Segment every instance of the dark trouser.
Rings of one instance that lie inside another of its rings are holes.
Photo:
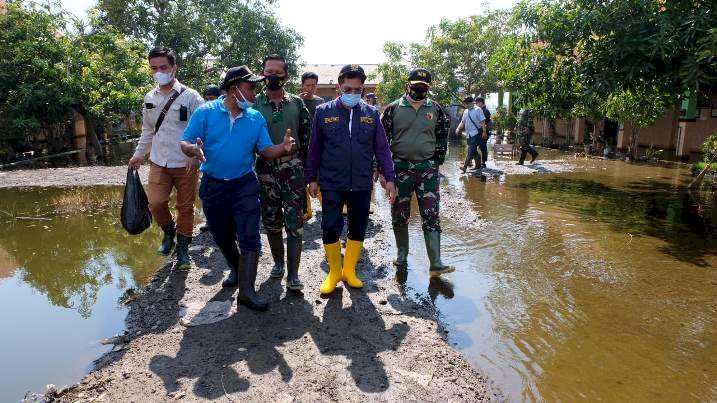
[[[520,164],[524,163],[525,158],[528,152],[529,153],[530,153],[532,161],[533,160],[538,157],[538,152],[532,146],[528,144],[524,144],[522,145],[521,146],[521,151],[519,161]]]
[[[322,189],[322,220],[321,224],[323,233],[323,240],[324,244],[331,244],[338,242],[344,225],[344,218],[342,212],[344,204],[347,204],[348,233],[348,239],[363,242],[366,232],[371,196],[371,190],[359,191],[335,191]]]
[[[479,143],[478,138],[481,136],[478,135],[467,138],[467,156],[464,162],[464,167],[467,167],[471,160],[476,159],[476,164],[479,165],[479,160],[477,160],[477,151]]]
[[[219,247],[229,262],[233,262],[239,256],[236,245],[237,238],[242,251],[261,251],[260,224],[259,183],[253,171],[239,178],[227,181],[213,178],[207,175],[203,176],[200,187],[199,193],[209,228],[215,242]]]
[[[483,139],[483,133],[482,129],[481,129],[476,137],[478,138],[478,143],[482,156],[482,161],[484,166],[488,158],[488,150],[487,146],[488,142],[488,139]]]

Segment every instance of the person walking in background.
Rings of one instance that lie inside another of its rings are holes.
[[[527,108],[522,108],[519,112],[518,122],[516,128],[518,139],[517,143],[520,144],[520,154],[519,161],[515,164],[520,165],[524,165],[524,161],[528,153],[531,155],[531,165],[536,160],[538,153],[531,144],[531,138],[534,131],[534,126],[532,110]]]
[[[264,77],[254,75],[246,66],[229,68],[221,87],[227,94],[207,103],[196,111],[183,134],[181,147],[185,154],[201,162],[202,180],[199,192],[212,236],[225,258],[230,268],[230,274],[222,283],[222,287],[240,287],[236,302],[251,309],[262,311],[268,309],[268,304],[256,295],[255,286],[259,257],[261,251],[259,185],[253,166],[256,152],[266,159],[280,158],[293,152],[294,142],[290,134],[291,130],[287,129],[281,143],[274,145],[268,133],[266,122],[262,115],[251,107],[255,98],[256,86]],[[237,248],[238,238],[241,254]]]
[[[288,64],[282,56],[274,54],[266,57],[262,64],[263,73],[266,83],[265,90],[257,96],[254,108],[262,114],[267,122],[270,137],[275,144],[280,144],[287,129],[291,130],[292,135],[297,144],[297,151],[272,161],[258,159],[256,167],[262,189],[261,196],[262,221],[267,234],[274,263],[270,274],[271,278],[282,279],[285,271],[284,244],[282,229],[286,230],[287,237],[286,244],[287,289],[294,291],[302,291],[303,285],[299,279],[298,273],[303,245],[303,234],[304,212],[306,197],[306,184],[304,176],[304,169],[311,128],[310,115],[302,99],[285,91],[283,87],[289,81]]]
[[[301,77],[301,84],[299,97],[303,100],[306,107],[310,115],[311,122],[313,120],[316,107],[322,103],[326,102],[323,98],[316,95],[316,91],[319,78],[317,74],[313,72],[304,72]]]
[[[218,99],[221,95],[221,90],[219,86],[215,85],[211,84],[213,85],[207,85],[204,89],[202,94],[205,101],[210,101]]]
[[[191,267],[188,249],[192,239],[194,212],[194,202],[196,198],[198,179],[197,163],[183,154],[180,145],[181,137],[192,114],[204,101],[198,92],[180,83],[176,78],[177,70],[175,51],[165,47],[158,47],[151,50],[148,55],[149,64],[157,86],[144,96],[142,132],[135,153],[128,163],[132,168],[139,169],[145,156],[149,153],[150,166],[148,196],[149,208],[156,223],[162,228],[164,235],[158,254],[169,255],[174,247],[176,234],[177,256],[176,268],[187,269]],[[176,189],[176,203],[177,215],[176,224],[168,206],[172,188]]]
[[[429,274],[433,276],[454,271],[453,267],[445,265],[441,262],[440,219],[439,211],[440,203],[440,180],[439,167],[445,160],[450,123],[444,108],[428,96],[433,77],[427,69],[417,68],[410,72],[406,86],[406,92],[402,97],[388,105],[381,118],[391,149],[396,177],[397,198],[391,209],[392,222],[397,248],[397,257],[394,263],[399,269],[406,269],[409,249],[408,221],[411,213],[411,200],[415,192],[422,221],[424,239],[430,262]]]
[[[486,105],[483,97],[476,97],[475,102],[477,107],[480,108],[485,118],[485,126],[479,129],[478,142],[479,148],[481,152],[482,162],[481,168],[486,168],[486,163],[488,159],[488,141],[492,127],[491,118],[491,114]]]
[[[299,95],[303,100],[310,115],[311,122],[313,122],[316,107],[326,101],[315,94],[317,87],[319,78],[317,74],[313,72],[304,72],[301,77],[301,91]],[[305,222],[313,217],[312,205],[308,191],[307,190],[305,200],[304,220]],[[319,200],[320,198],[320,192],[319,194]]]
[[[463,173],[465,173],[471,161],[475,160],[477,170],[482,166],[482,159],[476,159],[479,143],[479,138],[487,133],[485,122],[485,117],[481,108],[477,107],[472,96],[468,96],[462,101],[465,109],[461,121],[456,129],[456,135],[465,129],[467,137],[467,155],[465,160],[460,168]]]
[[[393,204],[395,197],[395,176],[391,154],[384,129],[376,109],[366,104],[361,98],[366,78],[363,68],[355,64],[345,66],[340,70],[337,87],[340,97],[317,107],[307,161],[306,175],[311,195],[316,198],[320,185],[322,192],[322,238],[329,268],[329,273],[320,287],[321,294],[332,294],[340,280],[352,288],[361,288],[363,284],[356,274],[356,267],[362,251],[366,231],[373,184],[373,160],[377,160],[389,201]],[[344,224],[342,209],[347,204],[348,239],[342,265],[340,238]]]

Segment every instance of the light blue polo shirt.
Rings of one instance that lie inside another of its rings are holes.
[[[230,114],[223,103],[225,96],[221,96],[216,100],[205,103],[194,111],[181,139],[194,144],[199,137],[204,142],[204,154],[207,161],[201,164],[200,170],[204,173],[215,178],[228,180],[238,178],[252,171],[255,160],[255,153],[260,152],[274,145],[268,133],[266,121],[261,113],[251,108],[245,110],[234,120],[230,119]]]

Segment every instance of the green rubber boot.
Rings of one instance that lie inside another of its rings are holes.
[[[409,236],[408,229],[407,225],[402,225],[398,226],[394,225],[393,230],[395,236],[397,251],[397,257],[394,261],[393,264],[398,267],[407,267],[407,258],[409,251]]]
[[[267,237],[269,242],[270,248],[274,262],[270,275],[271,278],[279,279],[283,278],[285,269],[284,250],[283,235],[281,231],[276,232],[267,232]]]
[[[430,262],[430,267],[429,272],[431,276],[438,276],[442,274],[456,271],[453,266],[444,265],[441,260],[441,244],[440,237],[441,235],[439,231],[424,231],[424,238],[426,247]]]

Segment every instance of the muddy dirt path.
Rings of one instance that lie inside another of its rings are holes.
[[[197,236],[191,250],[194,267],[188,272],[174,270],[171,261],[162,267],[137,299],[131,304],[127,320],[127,334],[114,349],[96,361],[96,369],[76,385],[62,391],[56,400],[63,402],[107,401],[139,402],[154,401],[263,401],[286,402],[340,401],[353,402],[380,401],[454,401],[467,402],[488,401],[498,397],[487,391],[486,382],[446,340],[447,333],[437,320],[437,314],[430,302],[421,304],[411,299],[394,279],[395,271],[391,263],[393,237],[386,203],[371,216],[364,252],[357,270],[365,285],[361,291],[340,286],[329,298],[320,297],[318,289],[327,269],[321,241],[320,212],[305,227],[305,241],[300,274],[305,286],[304,294],[287,293],[282,282],[268,278],[271,258],[265,236],[258,278],[259,294],[270,301],[270,311],[261,314],[235,305],[235,289],[222,289],[220,284],[227,266],[208,233]],[[192,314],[198,312],[217,319],[229,316],[213,323],[192,327]],[[468,207],[459,202],[447,204],[442,214],[457,215]]]

